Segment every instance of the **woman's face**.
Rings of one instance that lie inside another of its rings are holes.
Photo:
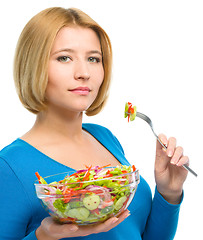
[[[79,27],[65,27],[60,30],[55,39],[51,52],[48,69],[48,83],[46,91],[46,99],[48,103],[48,107],[57,107],[57,109],[67,110],[76,112],[80,112],[88,109],[95,99],[98,93],[100,87],[103,81],[104,75],[100,42],[96,34],[92,29]]]

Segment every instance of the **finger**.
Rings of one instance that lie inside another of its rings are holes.
[[[130,215],[130,211],[126,209],[119,217],[114,220],[112,220],[111,225],[110,223],[111,228],[116,226],[124,220]],[[108,220],[104,223],[106,224],[106,223]]]
[[[41,223],[41,227],[42,225],[43,230],[49,233],[50,231],[50,233],[54,232],[58,232],[59,229],[61,232],[62,228],[62,225],[57,226],[57,230],[55,224],[56,223],[54,223],[52,218],[50,217],[48,217],[44,219],[43,220]]]
[[[161,142],[163,145],[167,146],[168,142],[167,137],[163,134],[159,134],[158,138]],[[157,139],[157,150],[162,151],[163,149],[163,147]]]
[[[86,236],[92,234],[94,234],[102,232],[106,232],[113,228],[123,221],[128,215],[129,217],[129,211],[127,210],[118,217],[113,217],[109,219],[102,223],[95,224],[87,226],[79,226],[79,227],[74,236]]]
[[[157,139],[156,154],[155,169],[158,171],[163,171],[163,169],[165,169],[168,163],[168,158],[165,152],[166,152],[166,151],[159,142]],[[160,134],[158,137],[163,144],[166,145],[168,144],[168,141],[165,135],[164,134]]]
[[[78,225],[74,224],[69,224],[71,223],[67,224],[63,224],[63,228],[61,229],[62,231],[62,233],[67,233],[68,232],[73,233],[79,230],[79,229]]]
[[[61,239],[61,237],[63,233],[72,232],[72,233],[78,230],[78,226],[75,224],[59,224],[55,223],[51,217],[47,217],[42,221],[41,225],[44,231],[50,235],[55,236],[59,236]]]
[[[94,233],[106,232],[110,230],[116,226],[120,223],[126,218],[129,216],[129,212],[130,211],[126,210],[118,217],[112,217],[104,222],[103,223],[99,223],[88,227],[81,228],[82,231],[81,232],[82,234],[80,235],[85,236]]]
[[[108,231],[113,228],[119,224],[130,215],[129,211],[127,210],[126,210],[117,218],[118,217],[113,217],[109,219],[102,224],[98,225],[97,230],[97,232],[104,232]]]
[[[170,137],[168,141],[168,145],[167,150],[166,152],[168,157],[172,157],[174,154],[176,147],[176,138],[172,137]]]
[[[189,157],[188,156],[184,156],[181,158],[180,159],[176,164],[178,166],[186,165],[189,166]]]
[[[182,157],[183,153],[183,148],[179,146],[179,147],[176,148],[174,153],[172,157],[170,162],[173,164],[177,164],[181,157]]]

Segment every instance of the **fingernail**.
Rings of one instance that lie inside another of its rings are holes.
[[[125,215],[126,218],[131,215],[129,210]]]
[[[115,217],[114,219],[113,217],[112,224],[118,221],[118,218]]]
[[[77,231],[78,229],[78,227],[74,225],[75,226],[71,226],[69,229],[72,231]]]
[[[172,157],[173,153],[170,149],[168,152],[168,157]]]
[[[128,213],[126,216],[126,218],[130,216],[132,214]]]
[[[176,160],[175,159],[171,159],[170,163],[174,165],[176,164]]]

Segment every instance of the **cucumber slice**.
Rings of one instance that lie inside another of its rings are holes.
[[[121,209],[124,203],[127,199],[127,197],[125,196],[123,196],[119,198],[115,204],[114,208],[116,209],[114,210],[118,210]]]
[[[76,219],[84,221],[85,220],[89,217],[90,213],[91,212],[87,209],[83,207],[79,208],[76,208],[70,209],[67,213],[68,216],[72,218],[76,218]]]
[[[125,110],[124,115],[125,119],[128,115],[127,111],[128,113],[128,103],[125,104]]]
[[[94,210],[99,206],[100,202],[100,197],[97,195],[91,195],[89,196],[88,196],[83,199],[83,203],[86,208],[90,210]]]
[[[80,201],[72,201],[74,202],[69,202],[70,209],[71,208],[76,208],[84,206],[82,205],[84,204]]]
[[[135,120],[136,114],[136,106],[133,106],[134,110],[134,113],[132,114],[130,114],[130,121],[131,121]]]
[[[93,223],[98,221],[98,217],[96,216],[94,215],[96,214],[90,214],[88,218],[85,220],[89,222],[89,223]]]
[[[113,205],[109,206],[108,206],[104,208],[101,210],[101,214],[108,214],[112,212],[114,208],[113,209]]]

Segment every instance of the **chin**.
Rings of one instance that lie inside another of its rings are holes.
[[[74,106],[75,105],[72,106],[73,110],[74,111],[79,112],[83,112],[87,110],[91,105],[93,103],[89,104],[81,103],[79,104],[78,104]]]
[[[73,112],[77,112],[77,113],[86,111],[92,104],[94,102],[95,98],[91,99],[84,98],[80,99],[82,98],[78,99],[68,99],[61,101],[57,101],[53,102],[53,101],[48,104],[48,108],[52,108],[56,110],[54,111],[63,111],[65,113],[67,111]]]
[[[76,108],[81,110],[82,111],[86,111],[93,103],[95,99],[96,98],[92,99],[87,99],[83,98],[85,99],[81,99],[78,101],[71,102],[73,103],[72,106]]]

